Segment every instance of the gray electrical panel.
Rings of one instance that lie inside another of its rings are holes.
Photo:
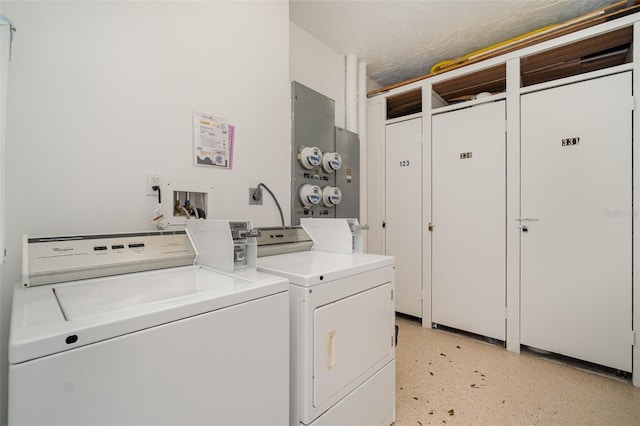
[[[360,163],[359,138],[357,134],[342,128],[335,127],[335,151],[341,155],[342,161],[342,165],[340,169],[335,172],[336,176],[336,187],[340,188],[342,195],[342,199],[340,203],[335,206],[335,217],[340,218],[359,218],[360,192]]]
[[[291,195],[291,226],[299,225],[300,219],[305,217],[326,218],[344,217],[358,218],[359,206],[359,143],[357,134],[335,127],[335,101],[297,82],[292,82],[292,172]]]
[[[296,82],[292,82],[292,157],[292,173],[291,200],[292,204],[291,215],[291,225],[299,225],[301,217],[335,217],[334,210],[324,206],[321,199],[323,195],[313,193],[307,194],[305,200],[309,197],[320,196],[319,204],[305,205],[300,194],[301,190],[310,189],[308,185],[321,188],[328,186],[335,186],[335,174],[326,172],[322,166],[322,153],[333,151],[334,145],[335,111],[335,101]],[[313,159],[305,165],[303,164],[302,149],[317,147],[321,153],[319,163],[313,166]]]

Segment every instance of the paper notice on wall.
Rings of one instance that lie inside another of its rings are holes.
[[[226,119],[205,114],[194,112],[193,117],[194,129],[193,133],[194,139],[194,160],[196,165],[215,167],[220,168],[231,169],[233,161],[233,152],[234,126],[228,124]]]

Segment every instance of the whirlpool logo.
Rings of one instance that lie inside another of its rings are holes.
[[[72,247],[66,246],[68,247],[57,247],[53,248],[53,251],[57,253],[65,253],[69,251],[73,251],[75,249]]]

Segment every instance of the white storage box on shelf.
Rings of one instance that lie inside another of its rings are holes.
[[[280,244],[283,254],[258,257],[258,270],[285,277],[290,281],[291,369],[291,425],[390,425],[395,419],[395,354],[394,261],[393,257],[362,253],[361,229],[355,219],[301,219],[301,225],[315,243],[309,251],[308,236],[299,228],[276,228],[262,229],[262,235],[258,241],[258,251],[277,252]],[[300,251],[294,251],[297,244],[301,247]]]

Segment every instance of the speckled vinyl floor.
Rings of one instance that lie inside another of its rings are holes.
[[[396,349],[396,398],[397,408],[395,425],[403,426],[436,425],[640,425],[640,388],[633,387],[629,380],[596,373],[533,353],[514,354],[501,347],[473,338],[445,331],[422,328],[420,323],[398,317],[396,323],[400,327],[398,345]]]

